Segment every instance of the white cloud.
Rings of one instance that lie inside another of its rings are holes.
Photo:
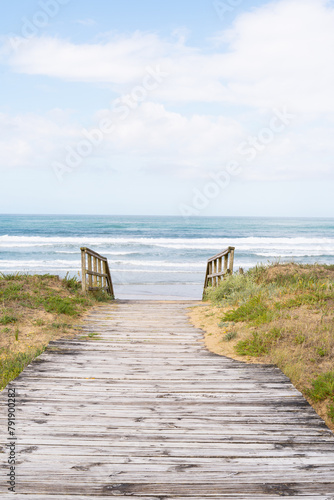
[[[201,176],[206,166],[218,165],[223,161],[227,161],[243,135],[242,129],[237,122],[230,118],[194,115],[187,117],[179,113],[167,111],[162,104],[147,102],[139,106],[137,110],[132,112],[126,120],[121,120],[109,110],[100,110],[92,119],[92,125],[88,128],[88,132],[98,129],[101,119],[107,117],[113,121],[115,128],[111,134],[105,134],[102,143],[92,151],[87,161],[93,164],[102,160],[115,165],[114,159],[121,155],[127,157],[130,164],[136,157],[136,167],[145,168],[154,162],[156,174],[162,171],[167,164],[185,165],[178,171],[174,171],[175,175],[184,176],[189,169],[195,170],[194,175]],[[61,161],[65,156],[67,147],[76,148],[80,141],[87,139],[80,124],[76,123],[69,113],[55,108],[46,117],[30,114],[13,117],[0,113],[0,167],[4,168],[20,166],[49,168],[54,160]]]
[[[130,38],[120,38],[105,44],[86,44],[76,45],[62,39],[43,37],[24,40],[18,49],[10,52],[9,63],[13,70],[20,73],[45,75],[71,81],[104,82],[119,84],[125,84],[134,83],[145,74],[145,66],[150,64],[158,58],[163,50],[164,43],[160,41],[156,35],[136,33]]]
[[[302,0],[282,0],[240,15],[231,29],[214,38],[223,42],[220,49],[216,47],[209,52],[199,48],[187,46],[184,37],[167,41],[154,34],[138,32],[129,37],[119,37],[105,43],[75,45],[69,41],[50,38],[33,38],[27,41],[9,55],[8,62],[13,70],[21,73],[46,75],[67,80],[110,83],[119,91],[124,91],[125,87],[136,83],[145,73],[146,66],[159,64],[162,69],[170,73],[169,81],[157,91],[157,98],[166,101],[180,101],[225,102],[252,107],[268,107],[285,103],[302,112],[326,112],[334,108],[332,93],[334,81],[334,29],[334,9],[326,1]]]
[[[284,180],[326,178],[333,178],[332,159],[334,155],[334,144],[332,140],[334,132],[334,126],[319,126],[316,130],[288,127],[281,133],[275,134],[272,141],[258,152],[253,160],[238,152],[240,144],[249,140],[250,134],[234,119],[222,116],[198,115],[185,116],[180,113],[168,111],[163,105],[151,102],[144,102],[124,120],[116,120],[110,110],[101,110],[93,117],[90,132],[98,128],[102,118],[111,117],[115,124],[114,132],[105,135],[102,143],[93,148],[88,158],[84,158],[81,167],[95,168],[108,165],[113,169],[133,171],[139,170],[148,175],[166,173],[171,177],[207,179],[210,172],[223,169],[229,161],[236,160],[243,166],[243,173],[239,178],[255,181],[262,180]],[[34,167],[50,169],[54,161],[64,163],[68,149],[76,150],[80,142],[87,139],[80,124],[76,123],[69,112],[54,109],[47,116],[27,115],[12,117],[0,114],[0,167]],[[268,126],[265,118],[259,131]]]
[[[167,111],[163,105],[151,102],[145,102],[124,121],[118,121],[114,131],[110,136],[106,136],[105,148],[117,152],[128,152],[150,162],[154,159],[156,163],[156,168],[159,172],[159,164],[163,168],[166,163],[184,164],[188,170],[190,166],[196,170],[203,170],[206,166],[219,165],[223,161],[228,161],[233,153],[244,134],[242,127],[234,119],[221,116],[213,116],[193,115],[188,117],[176,112]],[[96,121],[105,116],[110,116],[110,112],[106,110],[97,114]],[[181,176],[185,172],[179,172]]]
[[[10,116],[3,113],[0,114],[0,168],[23,167],[46,167],[53,156],[57,154],[59,148],[66,144],[77,137],[78,133],[77,129],[66,120],[67,113],[60,110],[52,110],[49,116],[41,116],[34,114],[30,114],[14,116]]]

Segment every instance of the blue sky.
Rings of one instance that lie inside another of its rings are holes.
[[[75,213],[207,215],[333,216],[333,166],[334,144],[333,138],[334,30],[334,2],[318,0],[245,1],[239,0],[151,1],[14,0],[3,3],[0,19],[0,170],[2,190],[0,213]]]

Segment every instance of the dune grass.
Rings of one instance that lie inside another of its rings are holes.
[[[209,308],[206,313],[211,309],[215,311],[215,321],[221,331],[221,340],[219,346],[220,354],[224,354],[224,345],[229,344],[229,355],[232,347],[237,359],[277,364],[293,383],[305,396],[332,429],[334,429],[334,266],[323,265],[279,264],[275,263],[267,266],[258,266],[243,274],[235,274],[226,278],[217,288],[208,289],[205,298],[208,302]],[[206,327],[205,317],[201,323]]]
[[[0,387],[1,391],[11,380],[17,377],[30,362],[42,353],[50,341],[64,337],[72,337],[76,335],[76,326],[85,312],[102,302],[110,301],[111,297],[102,292],[92,293],[85,295],[81,293],[81,285],[76,277],[60,279],[56,276],[51,275],[5,274],[0,274]]]

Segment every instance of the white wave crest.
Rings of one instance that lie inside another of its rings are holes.
[[[329,248],[334,250],[334,238],[295,237],[295,238],[250,237],[244,238],[196,238],[192,239],[188,238],[134,238],[90,237],[86,238],[78,237],[56,237],[14,236],[4,235],[0,237],[0,246],[10,248],[14,247],[53,246],[61,245],[62,246],[87,246],[91,245],[100,246],[126,246],[128,245],[139,246],[137,245],[181,249],[203,249],[222,248],[231,245],[243,250],[255,248],[291,248],[303,246],[316,246]]]

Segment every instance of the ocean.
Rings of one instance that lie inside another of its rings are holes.
[[[228,246],[235,246],[235,269],[241,268],[247,269],[257,264],[275,261],[287,261],[334,264],[334,218],[200,217],[186,218],[180,217],[152,216],[14,215],[0,215],[0,273],[24,272],[78,276],[80,272],[80,246],[87,246],[108,258],[115,291],[116,298],[154,298],[201,299],[207,259]]]

